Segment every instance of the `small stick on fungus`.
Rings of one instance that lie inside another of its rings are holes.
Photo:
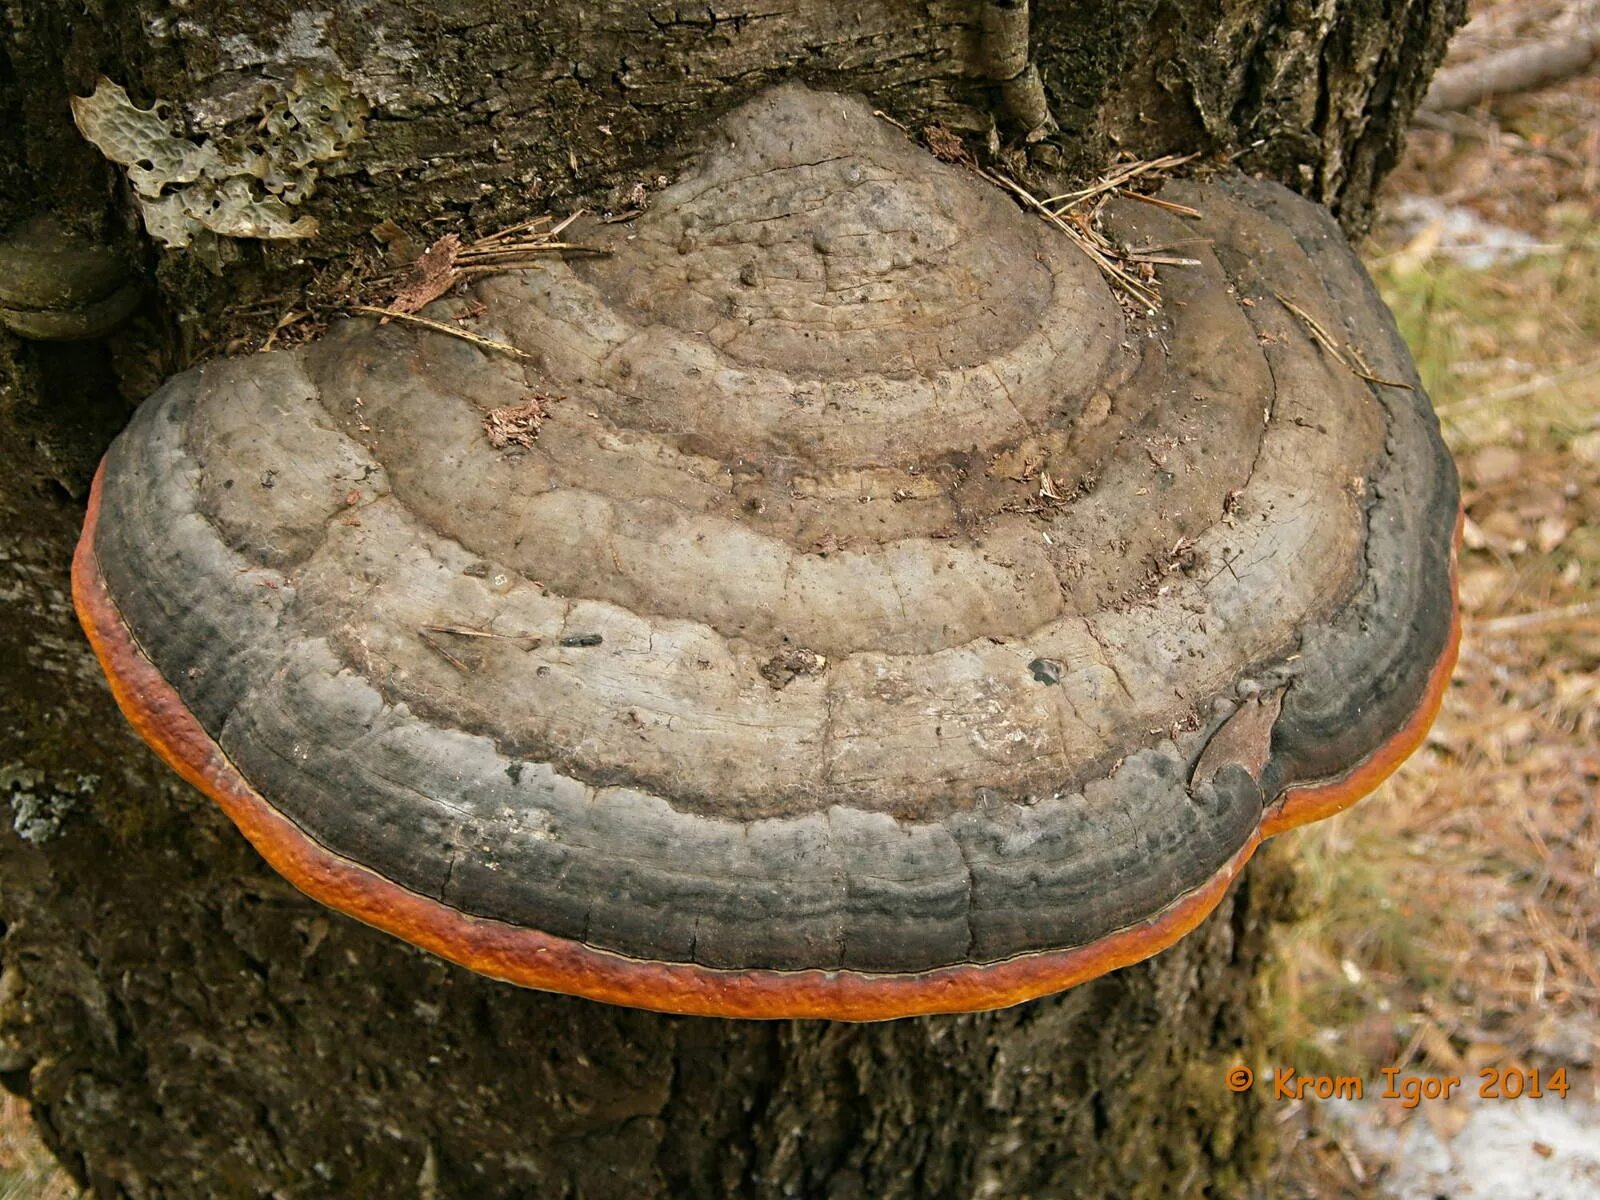
[[[1359,352],[1353,345],[1349,346],[1349,354],[1342,350],[1323,326],[1308,312],[1279,293],[1273,292],[1274,296],[1305,325],[1315,342],[1319,345],[1340,365],[1358,377],[1369,382],[1410,391],[1413,387],[1409,383],[1381,378],[1367,370]]]
[[[527,361],[535,361],[535,357],[512,345],[442,322],[389,308],[363,305],[353,306],[353,311],[395,319],[469,342],[486,349],[505,354]]]

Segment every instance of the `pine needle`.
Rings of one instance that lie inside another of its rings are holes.
[[[1352,374],[1366,381],[1409,391],[1415,390],[1411,384],[1401,381],[1388,380],[1373,374],[1368,370],[1358,350],[1352,345],[1348,347],[1348,351],[1341,349],[1326,329],[1308,312],[1279,293],[1272,293],[1284,307],[1304,324],[1314,340],[1337,362]]]
[[[364,305],[352,306],[351,311],[384,317],[413,324],[472,343],[486,349],[506,354],[525,361],[535,361],[535,356],[507,343],[492,339],[452,325],[390,308]]]
[[[978,173],[990,181],[1010,191],[1045,220],[1067,235],[1095,264],[1113,285],[1121,289],[1147,311],[1159,305],[1159,293],[1121,268],[1114,259],[1115,252],[1108,244],[1102,247],[1079,227],[1068,221],[1021,185],[1004,174],[979,168]]]
[[[1174,169],[1199,157],[1198,152],[1185,155],[1166,155],[1153,159],[1124,164],[1113,168],[1101,179],[1083,189],[1046,198],[1042,203],[1063,208],[1074,207],[1092,198],[1115,192],[1123,192],[1129,182],[1146,175]],[[1179,205],[1188,215],[1199,216],[1197,210]],[[1134,198],[1145,198],[1141,194],[1129,193]]]

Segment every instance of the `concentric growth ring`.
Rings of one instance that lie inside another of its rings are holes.
[[[1080,249],[970,173],[927,156],[859,101],[786,85],[752,101],[720,125],[694,167],[635,221],[570,231],[607,253],[490,278],[433,311],[438,320],[480,309],[471,328],[525,352],[519,360],[423,329],[352,321],[311,348],[207,365],[174,379],[146,404],[106,458],[75,570],[79,609],[126,712],[178,769],[211,794],[279,870],[317,898],[474,968],[513,981],[671,1012],[864,1018],[993,1007],[1058,989],[1161,949],[1204,917],[1263,835],[1344,806],[1415,745],[1438,703],[1454,652],[1455,475],[1394,326],[1327,215],[1283,190],[1230,175],[1166,186],[1199,220],[1125,200],[1109,207],[1110,232],[1130,244],[1183,244],[1198,265],[1164,270],[1159,317],[1128,319]],[[1361,374],[1327,351],[1309,323],[1360,348]],[[488,432],[508,410],[538,418],[510,443]]]

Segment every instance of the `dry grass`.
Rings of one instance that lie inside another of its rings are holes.
[[[28,1117],[27,1104],[0,1091],[0,1200],[65,1200],[78,1194],[77,1190],[37,1139]]]
[[[1452,245],[1447,218],[1382,225],[1368,246],[1368,262],[1410,343],[1461,469],[1468,524],[1461,566],[1465,628],[1460,666],[1429,741],[1389,784],[1344,817],[1299,833],[1310,917],[1292,931],[1284,947],[1277,1060],[1302,1070],[1374,1076],[1378,1066],[1407,1062],[1416,1071],[1474,1075],[1484,1066],[1568,1067],[1575,1096],[1596,1097],[1595,1063],[1600,1054],[1600,414],[1600,83],[1592,78],[1505,103],[1467,134],[1418,133],[1388,187],[1391,213],[1418,195],[1516,232],[1531,250],[1517,262],[1474,263],[1470,248]],[[1281,1175],[1282,1194],[1313,1197],[1378,1195],[1385,1165],[1359,1161],[1315,1112],[1300,1112],[1303,1139]],[[1488,5],[1480,29],[1516,30],[1518,4]],[[1411,1114],[1448,1139],[1456,1114],[1436,1105]]]

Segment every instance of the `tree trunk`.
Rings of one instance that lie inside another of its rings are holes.
[[[167,375],[200,358],[258,341],[310,281],[323,288],[387,220],[431,238],[444,229],[481,229],[581,202],[618,207],[713,116],[782,77],[865,94],[896,120],[1016,143],[1037,122],[999,71],[980,0],[803,0],[722,10],[620,0],[513,5],[490,0],[331,0],[318,12],[275,0],[96,0],[11,0],[0,44],[0,231],[42,214],[136,262],[148,303],[109,338],[59,345],[0,335],[0,788],[14,819],[0,835],[0,1082],[31,1099],[43,1136],[76,1177],[106,1196],[1143,1196],[1248,1194],[1270,1159],[1274,1127],[1263,1097],[1229,1093],[1223,1075],[1260,1046],[1259,984],[1291,889],[1282,855],[1256,863],[1202,929],[1156,959],[1054,998],[996,1013],[862,1025],[669,1018],[495,984],[314,905],[272,874],[217,811],[158,764],[120,719],[73,619],[66,575],[92,467],[135,403]],[[1359,230],[1463,4],[1458,0],[1325,0],[1320,4],[1041,0],[1029,46],[1057,132],[1031,145],[1025,167],[1039,177],[1084,179],[1122,151],[1224,153],[1323,202]],[[236,131],[259,113],[266,83],[301,73],[341,79],[373,108],[348,158],[325,170],[306,208],[322,225],[312,242],[217,240],[163,252],[141,231],[127,183],[74,128],[66,101],[107,75],[142,104],[167,101],[193,132]]]

